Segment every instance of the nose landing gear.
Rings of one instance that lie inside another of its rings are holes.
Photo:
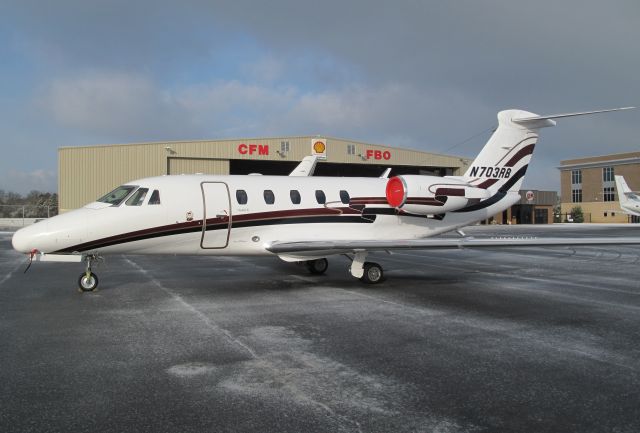
[[[84,292],[88,292],[93,291],[97,288],[99,280],[96,274],[91,271],[92,262],[96,261],[100,258],[94,254],[90,254],[85,256],[86,266],[86,271],[79,275],[78,284],[80,291]]]

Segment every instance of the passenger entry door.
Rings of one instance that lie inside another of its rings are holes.
[[[225,248],[228,244],[232,218],[230,204],[230,194],[227,184],[222,182],[201,182],[204,209],[203,214],[203,229],[201,241],[201,248],[206,249],[212,249]]]

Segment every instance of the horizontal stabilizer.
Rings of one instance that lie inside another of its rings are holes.
[[[555,125],[554,119],[564,118],[603,113],[634,109],[637,107],[624,107],[618,108],[583,112],[567,113],[550,115],[519,118],[513,118],[512,121],[518,124],[529,127],[532,126],[536,128]]]

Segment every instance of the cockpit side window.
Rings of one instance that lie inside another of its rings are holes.
[[[148,203],[150,205],[157,205],[161,204],[159,190],[154,190],[153,193],[152,193]]]
[[[105,203],[109,204],[113,206],[117,206],[121,204],[124,199],[134,190],[138,187],[134,185],[124,185],[115,189],[97,200],[99,202]]]
[[[124,203],[128,206],[141,206],[143,203],[145,198],[148,191],[148,188],[140,188]]]

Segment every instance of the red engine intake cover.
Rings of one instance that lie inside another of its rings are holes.
[[[386,186],[386,198],[390,206],[395,207],[399,207],[403,205],[405,201],[406,197],[406,192],[405,185],[402,179],[398,177],[394,177],[389,179]]]

